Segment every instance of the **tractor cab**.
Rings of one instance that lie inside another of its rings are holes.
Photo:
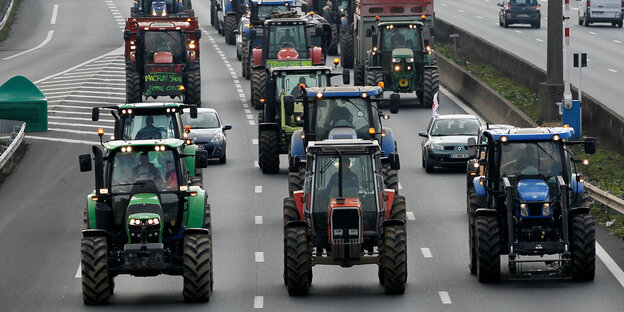
[[[150,17],[185,16],[193,16],[194,14],[192,7],[191,0],[134,0],[134,4],[131,8],[131,17]]]

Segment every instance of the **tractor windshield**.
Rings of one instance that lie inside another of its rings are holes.
[[[160,139],[180,138],[177,129],[178,124],[174,114],[165,114],[161,115],[122,115],[120,122],[122,129],[122,140],[137,140]]]
[[[506,176],[514,176],[518,177],[522,175],[529,176],[543,175],[550,184],[555,182],[556,176],[563,175],[562,159],[559,146],[556,142],[550,141],[545,141],[541,142],[512,142],[508,144],[501,144],[500,148],[501,150],[500,173],[501,177]]]
[[[374,128],[376,133],[380,132],[379,119],[375,118],[378,114],[376,107],[367,100],[360,97],[352,98],[323,98],[314,103],[310,110],[317,110],[310,118],[314,118],[311,123],[313,128],[312,130],[315,134],[315,139],[320,140],[327,139],[330,131],[336,127],[349,127],[355,130],[358,138],[363,138],[370,137],[369,128]]]
[[[375,195],[374,173],[371,155],[343,155],[342,160],[342,197],[355,197],[359,198],[365,218],[364,229],[370,229],[374,228],[374,217],[377,210]],[[338,155],[323,155],[317,157],[315,163],[313,211],[315,217],[315,230],[327,229],[327,213],[331,199],[339,197],[339,159]]]
[[[275,15],[281,13],[288,12],[292,9],[288,6],[282,5],[259,5],[258,8],[258,17],[261,21],[262,20],[270,18]]]
[[[271,25],[269,32],[269,44],[268,59],[303,59],[308,58],[307,35],[305,24],[287,24],[285,25]]]
[[[180,64],[185,63],[185,51],[183,42],[182,31],[144,31],[144,60],[146,64]]]
[[[381,51],[386,52],[390,52],[395,49],[400,48],[406,48],[415,51],[423,51],[421,32],[417,26],[409,24],[411,25],[386,25],[381,28]]]
[[[277,91],[276,94],[282,94],[282,92],[287,95],[291,95],[297,99],[302,99],[302,94],[298,87],[302,84],[307,88],[310,87],[324,87],[328,85],[328,79],[326,75],[314,73],[289,73],[284,75],[278,76],[276,84]]]

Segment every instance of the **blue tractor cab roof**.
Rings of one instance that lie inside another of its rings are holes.
[[[308,97],[316,97],[320,92],[322,95],[322,97],[361,97],[364,93],[368,96],[375,96],[383,93],[382,87],[377,86],[342,86],[338,87],[313,87],[307,89],[307,93]]]
[[[495,129],[487,130],[487,132],[491,133],[495,141],[544,141],[564,139],[570,138],[574,134],[574,129],[570,127],[538,127],[534,128],[524,128],[502,129]]]
[[[279,5],[283,5],[287,4],[290,5],[294,5],[296,4],[296,0],[251,0],[256,4],[261,5],[265,5],[269,6],[272,5],[276,6]]]

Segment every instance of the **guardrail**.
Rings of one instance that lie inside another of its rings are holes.
[[[597,187],[590,184],[586,182],[585,187],[589,195],[596,201],[620,213],[624,214],[624,200],[616,196],[602,190]]]
[[[18,149],[23,140],[25,135],[26,123],[21,121],[5,120],[0,120],[0,141],[6,140],[6,145],[0,143],[0,172]]]
[[[1,21],[0,22],[0,30],[4,27],[8,20],[11,13],[14,2],[14,0],[9,0],[8,7]]]

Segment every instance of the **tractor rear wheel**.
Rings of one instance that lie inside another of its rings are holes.
[[[379,82],[383,82],[383,71],[375,69],[370,69],[366,71],[366,85],[369,86],[377,86]]]
[[[397,194],[398,195],[395,195],[391,210],[389,217],[389,219],[401,220],[406,221],[406,202],[405,197]]]
[[[476,225],[476,238],[477,260],[477,275],[480,283],[487,283],[498,282],[500,279],[500,250],[501,246],[499,232],[499,223],[497,217],[487,216],[477,216],[475,221]]]
[[[215,27],[216,23],[216,18],[217,20],[216,13],[216,9],[215,4],[216,0],[212,0],[211,2],[210,11],[210,22],[211,26]]]
[[[342,67],[350,69],[354,67],[354,47],[353,49],[354,42],[354,38],[352,33],[348,32],[341,32],[340,37],[340,55]]]
[[[332,38],[329,44],[328,49],[328,55],[333,56],[339,55],[338,54],[338,46],[339,38],[338,38],[340,35],[339,30],[336,24],[331,24]]]
[[[82,290],[83,302],[88,305],[93,305],[106,304],[113,292],[113,279],[108,270],[108,247],[106,237],[101,236],[99,237],[96,236],[92,237],[85,237],[81,239],[81,264]]]
[[[201,80],[200,67],[199,63],[195,63],[191,71],[187,74],[185,90],[184,103],[187,104],[195,104],[199,107],[201,107]]]
[[[423,97],[419,98],[421,106],[430,105],[433,103],[433,99],[434,95],[438,92],[439,88],[439,74],[437,68],[429,68],[424,70],[423,76]]]
[[[207,203],[205,204],[204,213],[204,217],[203,228],[208,230],[211,239],[210,240],[210,250],[212,251],[212,232],[211,211],[211,205]],[[213,277],[213,262],[211,259],[210,264],[210,290],[212,293],[214,280]]]
[[[289,222],[294,221],[301,220],[300,216],[296,206],[295,200],[293,196],[291,196],[283,199],[283,209],[284,225]]]
[[[249,66],[248,59],[249,61],[248,45],[248,41],[244,40],[242,44],[241,62],[242,72],[243,77],[248,80],[250,79],[249,70]]]
[[[572,279],[579,281],[590,281],[594,280],[595,272],[595,224],[593,216],[589,214],[578,214],[573,216],[572,217],[572,237],[571,241],[572,265]]]
[[[279,142],[279,132],[271,130],[266,130],[259,133],[259,165],[262,170],[263,174],[274,174],[279,173],[279,155],[280,151]]]
[[[142,102],[142,92],[141,88],[140,77],[138,73],[134,69],[132,64],[126,64],[126,103],[137,103]]]
[[[284,274],[289,295],[294,296],[302,296],[307,295],[311,282],[312,273],[311,252],[311,247],[308,236],[307,230],[305,226],[294,226],[285,228],[284,253],[285,261]]]
[[[399,183],[398,170],[392,170],[390,166],[390,164],[386,164],[382,166],[382,174],[384,181],[384,188],[389,189],[394,189],[396,194],[400,193],[399,192]]]
[[[266,80],[267,78],[265,69],[253,69],[253,75],[251,81],[251,98],[254,108],[258,109],[262,109],[264,105],[261,100],[265,99],[266,85]]]
[[[209,300],[212,290],[212,258],[211,239],[209,234],[192,234],[184,236],[183,272],[184,285],[183,294],[185,301],[192,302],[204,302]]]
[[[229,15],[225,16],[225,27],[224,32],[225,42],[229,45],[234,45],[235,43],[235,35],[234,31],[236,30],[236,23],[237,23],[235,15]]]
[[[298,191],[303,189],[303,186],[305,178],[305,168],[301,167],[297,167],[297,171],[288,173],[289,187],[289,195],[292,195],[294,191]]]
[[[404,294],[407,278],[407,246],[405,225],[384,225],[383,250],[380,261],[383,267],[378,274],[379,278],[383,277],[383,285],[386,294]]]
[[[365,82],[365,70],[363,66],[361,65],[355,65],[354,76],[354,85],[357,86],[364,86]]]

